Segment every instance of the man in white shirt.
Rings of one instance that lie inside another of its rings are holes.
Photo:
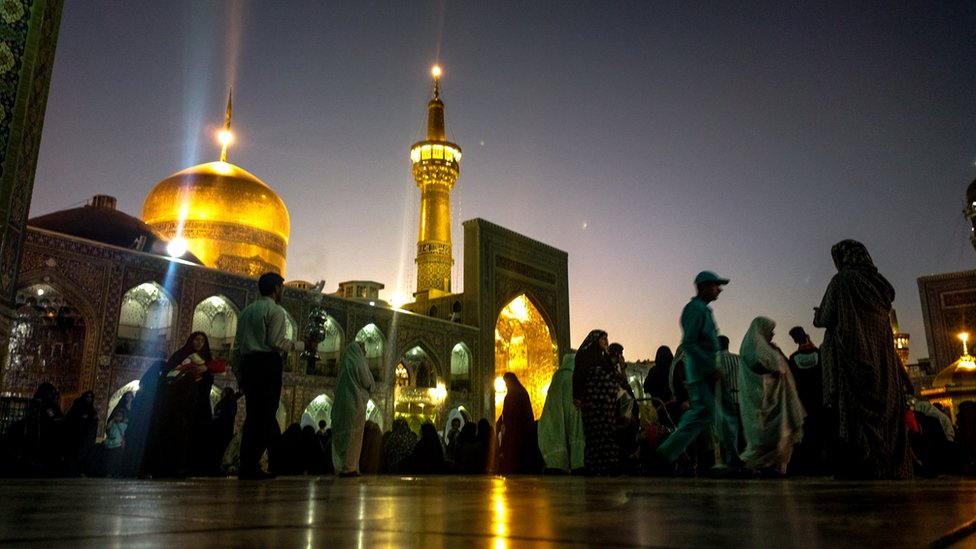
[[[245,397],[245,420],[243,425],[238,479],[266,479],[275,476],[260,469],[260,460],[265,451],[281,434],[275,415],[279,405],[282,383],[283,353],[301,351],[305,349],[304,343],[290,340],[285,335],[286,313],[279,304],[284,292],[284,279],[276,273],[265,273],[258,279],[258,287],[261,297],[247,306],[242,312],[238,322],[235,343],[234,359],[242,378],[238,380]]]

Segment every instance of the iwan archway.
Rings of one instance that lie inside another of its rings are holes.
[[[541,414],[545,399],[545,392],[558,365],[558,345],[546,320],[539,310],[525,294],[521,294],[508,303],[500,312],[495,325],[495,372],[498,377],[507,372],[514,372],[528,392],[532,404],[534,416],[538,419]],[[504,384],[496,379],[495,388],[495,419],[500,415],[505,394]]]

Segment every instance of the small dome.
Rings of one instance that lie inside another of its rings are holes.
[[[198,165],[173,174],[160,182],[149,194],[144,204],[142,220],[162,235],[173,239],[178,233],[187,241],[189,249],[208,266],[231,272],[255,276],[271,271],[284,275],[286,251],[290,230],[290,218],[285,204],[266,184],[250,173],[232,164],[217,161]]]
[[[976,365],[972,361],[972,357],[963,357],[958,360],[947,367],[937,374],[932,383],[932,387],[961,387],[976,388]]]
[[[115,209],[116,201],[114,197],[103,195],[96,195],[90,204],[81,207],[58,211],[33,218],[28,221],[28,225],[34,227],[114,246],[166,256],[167,239],[155,231],[141,220]],[[181,258],[194,263],[203,264],[200,260],[188,252]]]

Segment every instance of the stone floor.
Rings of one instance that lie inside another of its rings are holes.
[[[234,479],[142,480],[86,479],[0,479],[0,544],[22,546],[83,547],[316,547],[339,548],[412,547],[432,548],[519,547],[871,547],[976,546],[976,534],[969,534],[976,516],[976,480],[950,478],[904,482],[861,483],[826,480],[721,480],[624,478],[443,476],[439,477],[287,477],[266,481],[238,481]]]

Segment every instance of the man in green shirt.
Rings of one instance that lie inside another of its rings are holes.
[[[701,271],[694,280],[698,294],[684,307],[681,316],[681,324],[683,333],[682,344],[685,354],[684,364],[689,397],[690,409],[683,414],[677,428],[656,451],[670,465],[703,432],[713,427],[715,415],[715,385],[722,375],[717,363],[717,354],[720,348],[717,329],[709,303],[716,300],[729,280],[709,271]]]
[[[302,351],[305,347],[302,342],[292,341],[286,337],[286,312],[279,304],[284,292],[284,279],[276,273],[265,273],[258,279],[258,287],[261,297],[244,308],[238,321],[235,339],[234,361],[239,367],[240,376],[239,383],[245,397],[245,420],[243,424],[238,478],[258,480],[275,476],[260,469],[260,460],[265,451],[281,434],[276,418],[281,392],[284,353]]]

